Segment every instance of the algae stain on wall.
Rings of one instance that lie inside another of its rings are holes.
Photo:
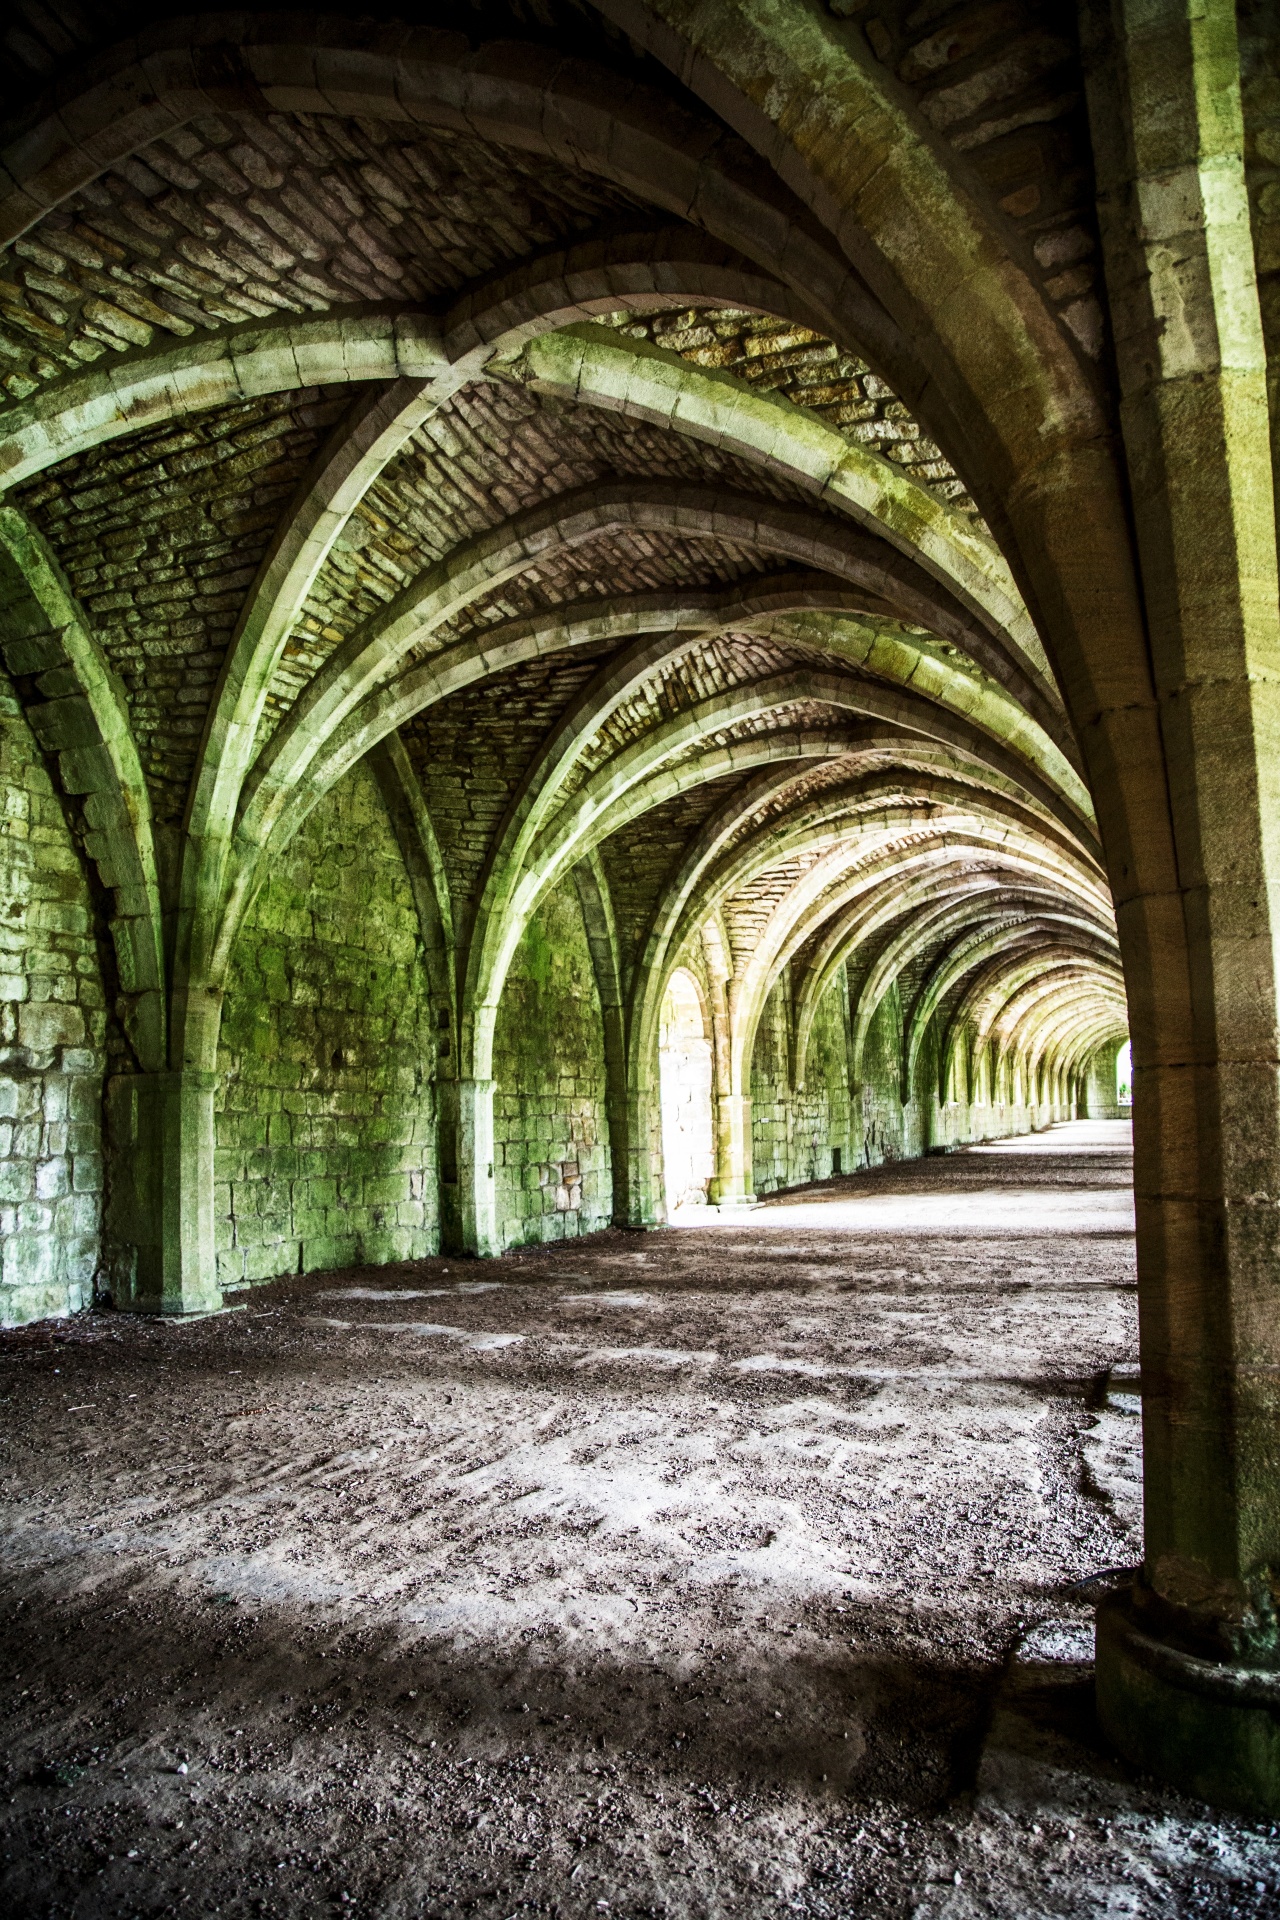
[[[549,891],[530,920],[509,972],[498,1014],[494,1047],[495,1110],[495,1176],[499,1233],[503,1247],[572,1237],[608,1226],[612,1212],[611,1164],[608,1138],[603,1019],[580,907],[571,887]]]
[[[420,928],[407,873],[372,773],[360,765],[316,807],[248,914],[235,949],[222,1025],[216,1175],[219,1279],[225,1289],[289,1272],[427,1256],[438,1250],[435,1095],[436,1028],[422,958]]]
[[[790,1015],[787,1003],[789,983],[784,973],[770,992],[756,1035],[751,1077],[752,1109],[753,1183],[758,1195],[830,1177],[838,1150],[843,1170],[849,1171],[851,1150],[845,982],[836,978],[818,1003],[809,1040],[804,1087],[790,1087]]]
[[[101,1114],[106,1018],[90,896],[79,856],[34,736],[7,679],[0,674],[0,1048],[0,1325],[74,1312],[91,1303],[100,1253],[102,1189]]]
[[[904,1023],[902,997],[897,980],[893,982],[882,996],[868,1024],[862,1059],[861,1111],[858,1117],[862,1137],[859,1158],[862,1165],[872,1166],[906,1157],[913,1150],[907,1134],[907,1114],[904,1108],[901,1067]]]

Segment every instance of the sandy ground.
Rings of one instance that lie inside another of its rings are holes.
[[[692,1915],[1080,1916],[1280,1914],[1280,1840],[1271,1828],[1219,1819],[1134,1777],[1102,1751],[1091,1716],[1089,1576],[1138,1558],[1134,1262],[1125,1128],[1084,1124],[1029,1142],[836,1180],[750,1214],[648,1235],[611,1234],[482,1266],[447,1260],[280,1282],[222,1317],[169,1325],[98,1313],[0,1338],[4,1401],[0,1911],[7,1915]]]

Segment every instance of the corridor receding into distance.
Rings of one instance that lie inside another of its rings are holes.
[[[11,0],[0,35],[0,1765],[0,1909],[45,1920],[339,1914],[411,1920],[807,1914],[925,1920],[1280,1914],[1280,519],[1280,0],[364,0],[318,13],[194,0]]]

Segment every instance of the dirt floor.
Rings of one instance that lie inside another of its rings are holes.
[[[1280,1914],[1280,1838],[1137,1781],[1102,1750],[1092,1719],[1090,1577],[1139,1556],[1134,1284],[1126,1128],[1098,1125],[830,1182],[746,1215],[642,1235],[608,1234],[483,1265],[446,1260],[277,1282],[222,1316],[178,1325],[100,1313],[0,1336],[3,1393],[0,1911],[7,1915],[690,1915],[1079,1916]]]

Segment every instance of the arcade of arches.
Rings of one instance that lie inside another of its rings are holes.
[[[1117,1112],[1116,1057],[1132,1038],[1145,1465],[1145,1568],[1099,1611],[1102,1722],[1131,1759],[1231,1805],[1280,1809],[1277,929],[1280,640],[1269,379],[1280,349],[1280,28],[1265,0],[922,6],[888,0],[480,0],[315,16],[95,0],[73,13],[17,0],[4,60],[8,136],[0,169],[0,649],[3,655],[3,1318],[14,1324],[90,1304],[179,1316],[205,1313],[280,1275],[513,1249],[749,1199],[853,1169]]]

